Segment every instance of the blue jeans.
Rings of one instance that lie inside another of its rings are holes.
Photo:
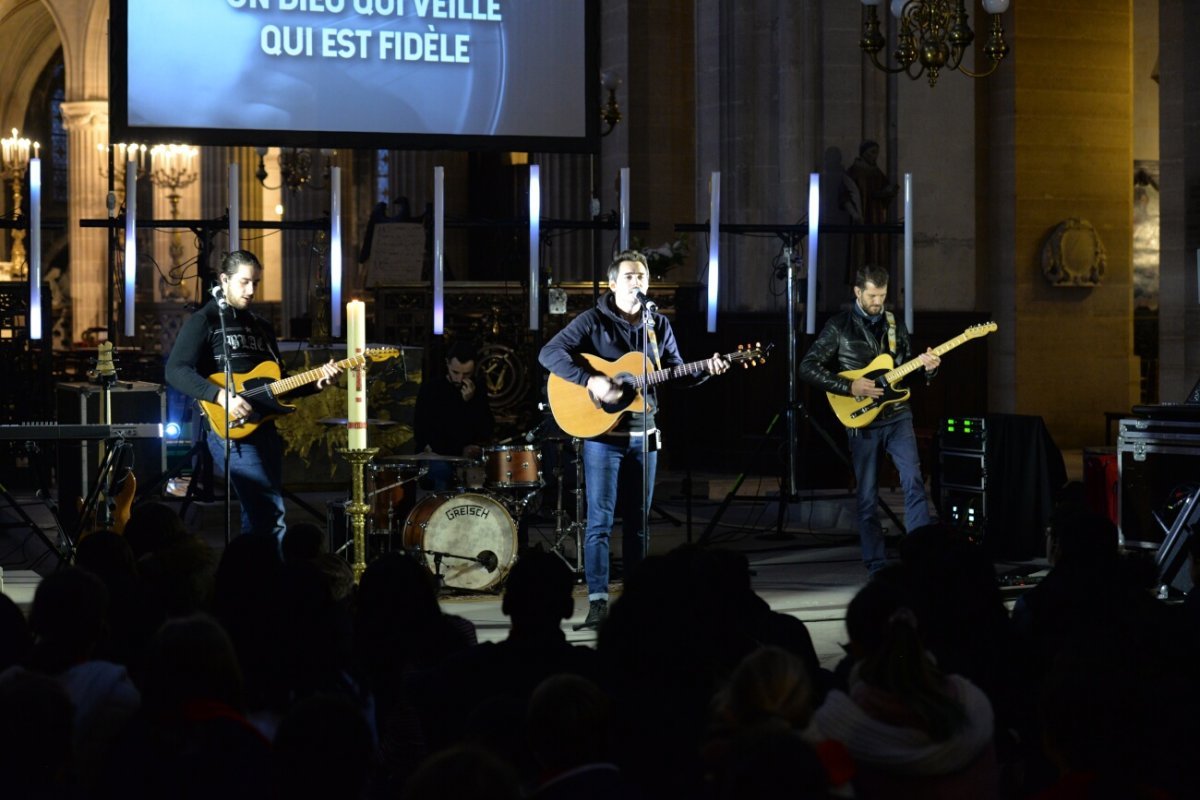
[[[285,507],[282,494],[282,476],[283,442],[272,421],[262,426],[243,439],[230,439],[230,483],[241,507],[241,532],[272,535],[281,543],[285,529]],[[213,459],[215,475],[224,476],[224,439],[210,432],[206,438]]]
[[[905,499],[905,528],[910,531],[931,523],[931,518],[921,472],[915,434],[910,416],[905,415],[897,420],[859,429],[848,429],[850,449],[857,486],[858,525],[864,563],[872,574],[886,565],[885,542],[877,514],[878,496],[878,469],[880,456],[884,451],[890,456],[898,471]]]
[[[623,522],[623,560],[626,573],[644,558],[647,545],[646,533],[642,525],[642,438],[630,437],[628,443],[614,444],[607,441],[587,440],[583,446],[585,481],[588,504],[584,549],[585,571],[589,600],[608,599],[610,537],[618,501]],[[651,450],[648,454],[648,476],[645,501],[647,508],[651,504],[657,463],[657,452]]]

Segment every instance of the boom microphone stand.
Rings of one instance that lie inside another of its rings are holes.
[[[218,305],[223,355],[224,389],[224,437],[223,441],[224,461],[224,543],[227,548],[231,538],[231,484],[230,467],[231,453],[230,430],[230,404],[233,391],[233,379],[226,323],[226,312],[228,305],[223,289],[219,284],[212,289],[212,293]]]

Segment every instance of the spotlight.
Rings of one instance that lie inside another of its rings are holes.
[[[171,440],[177,440],[181,436],[182,430],[182,426],[177,422],[172,421],[165,424],[164,429],[164,438]]]

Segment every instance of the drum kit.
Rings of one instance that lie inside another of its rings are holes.
[[[543,473],[543,450],[541,444],[500,444],[483,448],[480,459],[427,452],[379,458],[367,466],[366,485],[368,552],[391,551],[398,546],[423,559],[443,588],[480,592],[497,591],[518,557],[519,527],[539,506],[538,499],[549,483]],[[542,441],[546,444],[562,444],[554,452],[551,480],[557,486],[553,550],[577,573],[582,573],[582,463],[579,457],[582,439]],[[422,480],[436,462],[450,465],[457,476],[457,488],[430,492],[421,488]],[[563,461],[573,448],[576,465],[576,508],[574,518],[563,510],[564,488]]]

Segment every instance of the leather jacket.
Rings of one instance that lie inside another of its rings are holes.
[[[851,308],[830,318],[801,361],[798,371],[802,379],[828,392],[849,396],[851,381],[837,373],[844,371],[862,369],[880,354],[887,352],[887,327],[885,322],[882,341],[875,338],[868,327],[866,318]],[[895,365],[903,364],[911,358],[911,341],[902,320],[896,318],[896,351],[891,354]],[[907,407],[907,401],[890,404],[880,416],[886,418]]]

